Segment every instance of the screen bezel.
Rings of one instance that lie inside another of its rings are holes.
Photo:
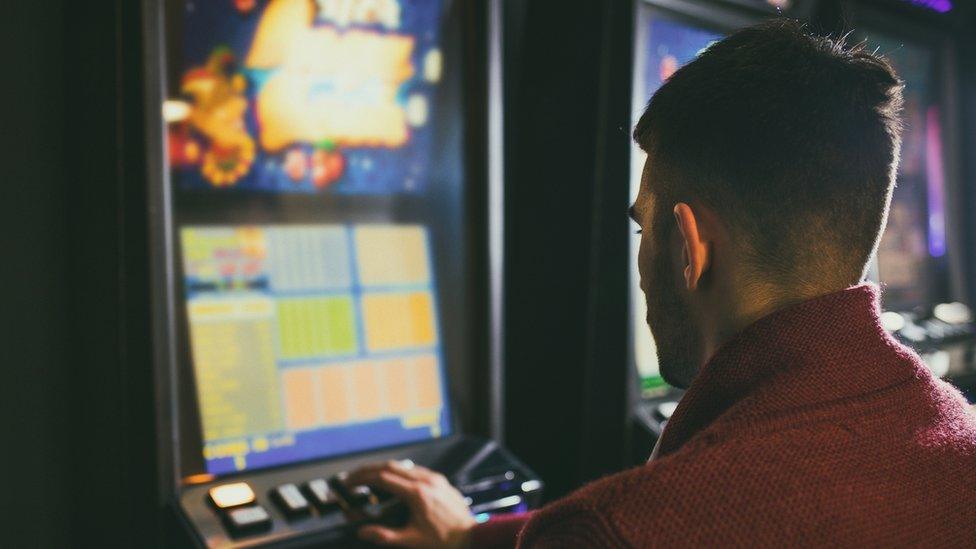
[[[775,7],[765,2],[761,4],[757,4],[755,0],[721,0],[725,3],[762,13],[768,16],[783,15],[795,18],[803,18],[808,16],[810,10],[811,2],[807,0],[792,0],[792,5],[784,10]]]

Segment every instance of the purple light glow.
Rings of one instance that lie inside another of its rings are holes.
[[[929,252],[932,257],[941,257],[945,255],[946,249],[945,204],[945,179],[942,152],[940,112],[937,106],[930,106],[926,113],[926,165],[928,209],[928,244]]]
[[[932,10],[941,13],[947,13],[953,9],[953,4],[951,0],[903,0],[913,5]]]

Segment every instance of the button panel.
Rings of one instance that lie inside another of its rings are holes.
[[[219,509],[226,509],[249,504],[255,502],[255,494],[251,487],[245,482],[238,482],[213,487],[209,491],[209,497],[212,503]]]
[[[350,491],[352,498],[351,504],[359,506],[370,504],[374,504],[378,503],[377,497],[373,493],[370,487],[362,485],[363,486],[356,486],[351,488]]]
[[[294,517],[304,515],[310,513],[310,503],[295,484],[291,483],[277,487],[273,490],[272,495],[278,506],[287,516]]]
[[[342,512],[338,505],[338,489],[330,485],[334,478],[349,478],[337,472],[359,467],[368,458],[358,456],[333,462],[305,463],[283,468],[241,473],[230,478],[202,479],[185,483],[178,494],[178,511],[200,542],[214,546],[266,546],[300,539],[338,546],[351,541],[360,522],[379,522],[395,528],[410,519],[407,507],[400,499],[372,486],[372,499],[367,492],[349,484],[341,483],[350,501],[367,499],[367,503],[354,508],[362,517]],[[458,486],[479,489],[476,493],[464,493],[471,498],[470,506],[481,505],[514,495],[522,497],[522,505],[531,508],[538,504],[542,490],[533,473],[503,449],[488,441],[460,436],[409,450],[397,449],[384,454],[371,454],[368,459],[380,462],[407,456],[419,463],[437,463],[439,470]],[[210,494],[212,489],[218,500],[224,490],[214,489],[236,483],[245,483],[243,490],[247,496],[255,495],[252,503],[222,508],[216,506]],[[307,514],[292,517],[289,511],[302,508],[301,499],[295,496],[296,490],[308,503]],[[252,507],[259,508],[242,512],[232,512]]]
[[[339,508],[339,503],[333,494],[326,479],[320,478],[308,482],[306,485],[306,490],[315,506],[322,512],[333,511]]]
[[[241,507],[233,509],[227,512],[226,519],[229,529],[234,534],[241,535],[268,529],[271,525],[271,518],[267,511],[261,505],[252,505],[254,506]]]

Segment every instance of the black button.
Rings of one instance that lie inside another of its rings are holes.
[[[228,526],[232,533],[237,534],[245,534],[265,530],[271,526],[270,514],[260,505],[253,505],[255,506],[242,507],[231,510],[227,512],[226,518]]]
[[[314,504],[322,511],[330,511],[338,508],[338,502],[325,479],[320,478],[309,481],[306,485],[306,490]]]
[[[273,498],[285,514],[289,516],[296,516],[305,514],[310,511],[310,504],[306,498],[295,484],[285,484],[274,489],[272,493]]]
[[[377,497],[368,486],[362,486],[355,486],[350,489],[352,500],[350,503],[356,506],[363,506],[369,504],[375,504],[379,502]]]

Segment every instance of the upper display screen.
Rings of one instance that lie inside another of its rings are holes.
[[[174,183],[180,189],[215,189],[277,193],[388,194],[423,191],[431,164],[432,124],[437,115],[436,92],[443,68],[440,41],[441,2],[437,0],[382,0],[368,1],[316,0],[186,1],[182,18],[182,40],[175,82],[169,87],[176,92],[165,105],[164,115],[169,122],[169,161]]]
[[[419,225],[352,224],[346,225],[190,226],[181,230],[185,296],[194,374],[203,432],[203,450],[207,473],[218,474],[330,456],[433,438],[450,433],[450,420],[446,402],[434,283],[427,228]]]
[[[720,34],[659,16],[649,8],[644,7],[639,15],[635,58],[633,116],[632,123],[636,124],[650,98],[665,81],[679,68],[693,59],[713,42],[723,38]],[[646,306],[645,297],[639,286],[639,276],[636,268],[640,236],[633,236],[631,243],[631,277],[633,352],[643,390],[653,390],[663,385],[664,381],[660,374],[655,344],[646,322]],[[635,145],[632,152],[631,181],[631,200],[635,199],[639,189],[641,176],[646,155]]]

